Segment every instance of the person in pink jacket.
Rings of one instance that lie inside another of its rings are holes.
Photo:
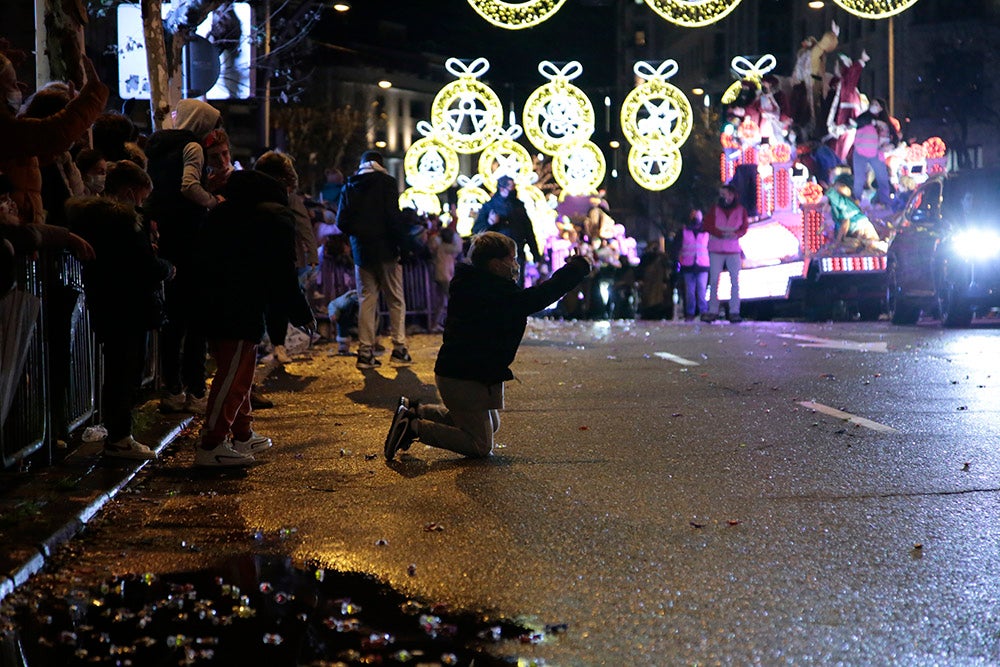
[[[739,282],[738,278],[742,263],[742,254],[739,239],[746,234],[748,227],[748,215],[746,209],[737,201],[737,193],[732,186],[725,184],[720,187],[718,203],[708,211],[704,219],[704,228],[709,234],[708,246],[709,258],[709,299],[708,312],[702,315],[702,321],[710,322],[719,318],[718,281],[723,270],[729,270],[731,287],[728,316],[729,322],[741,322],[740,309]]]

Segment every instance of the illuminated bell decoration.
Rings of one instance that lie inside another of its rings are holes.
[[[555,155],[563,147],[581,143],[589,139],[595,128],[595,114],[592,104],[583,91],[569,82],[580,75],[584,69],[578,61],[573,61],[560,68],[550,61],[541,61],[537,70],[551,81],[534,90],[526,102],[523,114],[523,127],[528,138],[537,149],[549,155]]]
[[[482,17],[495,26],[511,30],[530,28],[543,22],[556,13],[566,0],[529,0],[517,3],[507,2],[500,0],[468,0],[473,9]]]
[[[643,188],[653,191],[663,191],[675,183],[681,172],[682,166],[682,160],[680,152],[675,149],[660,151],[641,145],[633,145],[630,150],[628,158],[628,165],[630,173],[635,181]]]
[[[398,201],[400,209],[412,208],[421,214],[440,214],[442,210],[441,203],[436,193],[429,192],[412,187],[404,190],[399,196]]]
[[[904,11],[915,4],[918,0],[833,0],[836,4],[848,12],[861,18],[878,19],[888,18]]]
[[[431,121],[440,141],[459,153],[468,154],[479,152],[494,140],[496,130],[503,125],[503,107],[499,98],[491,88],[476,79],[489,70],[489,62],[484,58],[478,58],[468,65],[459,59],[449,58],[446,62],[446,69],[459,79],[444,86],[435,97],[431,109]]]
[[[729,14],[739,4],[741,0],[644,0],[658,15],[675,24],[686,27],[700,27],[708,25],[720,20]]]
[[[824,194],[822,187],[816,183],[811,182],[804,185],[799,192],[799,200],[802,205],[815,205],[821,200]]]
[[[406,152],[404,159],[404,170],[407,183],[421,190],[436,193],[444,192],[455,182],[460,170],[458,154],[449,147],[439,142],[435,136],[422,138],[414,142]]]
[[[621,125],[624,136],[633,146],[641,144],[664,144],[669,147],[680,147],[691,134],[693,113],[690,103],[682,91],[666,81],[679,70],[675,60],[667,60],[654,68],[650,63],[643,61],[636,62],[633,68],[635,75],[645,80],[626,95],[621,112]]]
[[[928,159],[933,159],[945,157],[946,152],[946,146],[944,141],[939,137],[932,137],[923,142],[923,145]]]
[[[553,177],[567,195],[585,195],[595,192],[603,180],[606,172],[606,163],[603,153],[591,140],[578,145],[565,147],[554,155],[552,163],[552,169]]]
[[[484,186],[491,191],[495,190],[497,179],[502,176],[509,176],[517,182],[527,182],[534,172],[531,156],[525,147],[515,141],[523,132],[520,126],[515,125],[505,131],[499,131],[497,140],[486,147],[480,155],[478,163],[478,172],[482,177]]]

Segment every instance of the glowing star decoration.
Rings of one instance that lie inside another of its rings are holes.
[[[525,147],[515,141],[523,132],[522,128],[516,124],[505,130],[500,130],[497,134],[497,140],[486,147],[480,155],[478,163],[478,174],[482,177],[485,187],[491,191],[495,190],[497,179],[504,175],[509,176],[517,182],[527,182],[534,172],[531,156]]]
[[[523,125],[526,135],[535,147],[546,154],[555,155],[563,147],[578,144],[587,140],[594,131],[595,123],[595,113],[589,98],[577,87],[569,82],[583,72],[582,64],[575,60],[560,68],[549,61],[542,61],[538,67],[539,72],[551,81],[534,90],[526,102],[523,114]]]
[[[634,146],[642,144],[664,144],[669,147],[680,147],[691,134],[693,113],[690,103],[682,91],[666,81],[679,71],[675,60],[666,60],[656,67],[645,61],[636,62],[632,71],[644,81],[626,95],[621,112],[621,125],[624,136]]]
[[[484,58],[479,58],[467,64],[457,58],[448,58],[445,68],[459,79],[444,86],[435,97],[431,109],[431,121],[440,141],[459,153],[468,154],[479,152],[493,142],[497,129],[503,125],[503,108],[500,99],[491,88],[476,79],[489,70],[489,62]]]
[[[587,141],[581,144],[565,147],[554,155],[552,163],[552,169],[553,177],[563,190],[563,195],[583,195],[595,192],[604,178],[606,170],[606,162],[602,152],[593,142]]]
[[[646,4],[662,17],[675,24],[686,27],[700,27],[709,25],[724,18],[739,5],[740,0],[645,0]]]
[[[735,56],[731,62],[731,69],[738,78],[724,93],[722,99],[722,104],[730,104],[736,100],[741,90],[743,81],[752,82],[759,91],[761,87],[761,81],[764,75],[775,69],[777,62],[775,56],[771,54],[767,54],[759,58],[755,63],[743,56]]]
[[[919,0],[834,0],[835,4],[852,14],[861,18],[878,19],[888,18],[904,11],[914,5]]]
[[[408,208],[415,209],[420,215],[429,214],[439,215],[442,211],[441,203],[436,193],[428,192],[411,187],[404,190],[399,196],[398,201],[400,209],[404,209]]]
[[[635,181],[645,189],[653,191],[663,191],[675,183],[681,172],[682,166],[682,159],[679,150],[672,148],[665,149],[662,145],[658,148],[647,145],[633,145],[630,150],[628,158],[628,165],[630,173]]]
[[[522,2],[506,2],[502,0],[468,0],[473,9],[482,17],[495,26],[511,30],[530,28],[543,22],[556,13],[566,0],[526,0]]]
[[[406,152],[404,159],[404,171],[407,183],[420,190],[436,193],[445,191],[455,182],[460,170],[459,159],[456,152],[439,141],[428,123],[421,121],[416,128],[427,136],[413,143]]]

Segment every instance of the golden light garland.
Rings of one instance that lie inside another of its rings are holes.
[[[484,58],[479,58],[467,64],[456,58],[449,58],[446,62],[446,69],[459,78],[441,89],[435,97],[431,109],[431,121],[440,141],[460,153],[468,154],[477,153],[493,142],[497,130],[503,126],[503,107],[498,96],[490,87],[476,79],[489,70],[489,62]]]
[[[701,27],[709,25],[724,18],[739,5],[740,0],[645,0],[646,4],[663,18],[677,25],[688,27]]]
[[[563,147],[581,143],[589,138],[595,128],[595,112],[585,92],[569,82],[583,73],[582,65],[577,61],[573,61],[560,68],[550,61],[541,61],[537,70],[551,81],[534,90],[525,103],[522,125],[528,138],[537,149],[553,156]]]
[[[563,190],[565,195],[584,195],[594,193],[603,180],[606,172],[606,163],[602,150],[589,140],[577,145],[566,146],[553,156],[552,167],[553,177]]]
[[[484,186],[491,192],[495,190],[497,179],[501,176],[506,175],[512,177],[517,183],[528,182],[534,172],[531,156],[525,147],[515,141],[523,132],[520,126],[515,125],[498,133],[498,139],[483,149],[478,161],[478,174],[482,177]]]
[[[627,95],[622,105],[621,116],[622,132],[631,145],[647,143],[661,143],[675,147],[684,143],[690,135],[692,128],[693,111],[689,101],[682,91],[666,81],[679,70],[675,60],[668,60],[655,67],[644,61],[637,62],[633,68],[635,74],[645,80]]]
[[[861,18],[878,19],[885,19],[900,13],[915,4],[919,0],[833,0],[836,4],[846,11]]]
[[[404,172],[408,184],[421,190],[437,193],[447,190],[455,181],[459,174],[460,167],[458,155],[454,150],[437,139],[436,134],[419,139],[408,148],[404,157]]]
[[[675,149],[660,151],[645,145],[633,145],[629,150],[628,163],[629,171],[635,181],[645,189],[653,191],[661,191],[667,189],[677,181],[682,169],[682,158],[680,152]]]
[[[502,0],[467,0],[473,9],[481,16],[493,25],[503,28],[513,30],[533,27],[545,21],[557,12],[566,0],[528,0],[518,3],[506,2]]]

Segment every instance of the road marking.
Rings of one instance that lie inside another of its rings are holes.
[[[852,423],[883,433],[901,433],[897,429],[839,410],[835,408],[811,401],[802,401],[799,405],[846,421]]]
[[[779,337],[802,341],[807,341],[802,343],[798,343],[798,346],[803,347],[829,349],[838,349],[867,352],[880,352],[884,353],[888,351],[886,341],[866,343],[844,340],[828,339],[811,336],[795,334],[778,334]]]
[[[677,364],[685,366],[696,366],[700,365],[699,363],[667,352],[655,352],[654,355],[660,358],[677,363]]]

